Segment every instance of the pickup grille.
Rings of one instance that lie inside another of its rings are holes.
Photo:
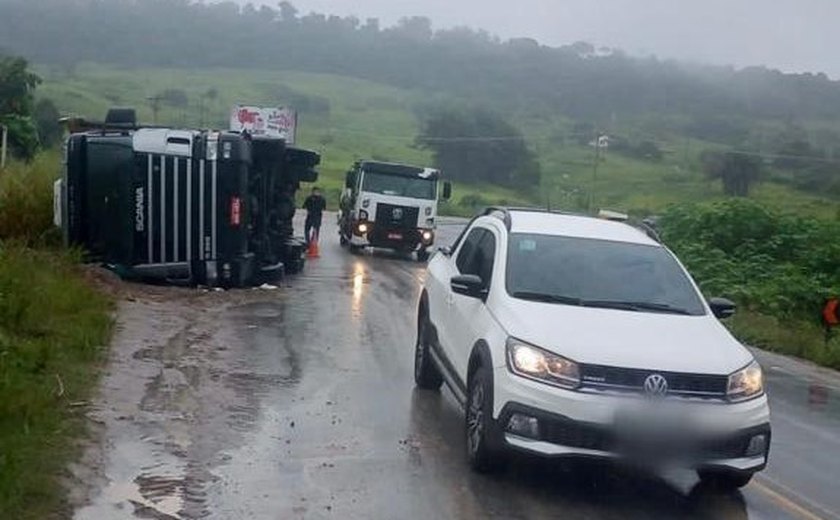
[[[632,369],[595,365],[582,365],[581,370],[582,388],[598,391],[607,391],[644,394],[644,383],[647,377],[653,374],[658,374],[664,377],[668,384],[668,395],[706,399],[725,399],[728,381],[728,376],[670,372],[638,369]]]

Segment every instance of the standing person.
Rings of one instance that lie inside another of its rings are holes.
[[[323,212],[326,208],[326,201],[318,187],[314,187],[311,192],[304,202],[303,207],[307,212],[305,224],[305,234],[308,245],[313,240],[312,233],[314,229],[315,237],[319,236]]]

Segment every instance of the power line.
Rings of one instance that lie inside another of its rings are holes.
[[[337,127],[330,127],[328,133],[355,135],[363,135],[381,140],[436,142],[489,142],[520,141],[531,142],[553,142],[557,139],[550,136],[463,136],[438,137],[410,136],[378,133]],[[840,160],[814,155],[798,155],[766,153],[740,149],[725,149],[720,151],[726,153],[733,153],[767,159],[784,159],[820,162],[827,164],[835,164],[840,165]]]

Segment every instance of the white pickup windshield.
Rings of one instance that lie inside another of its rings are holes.
[[[510,236],[507,270],[507,290],[513,297],[544,302],[591,307],[613,308],[625,310],[693,315],[704,315],[705,311],[698,293],[681,267],[666,249],[647,245],[561,236],[515,233]]]
[[[436,197],[436,187],[437,181],[434,179],[425,179],[420,177],[416,177],[375,172],[364,172],[363,177],[362,190],[368,192],[377,193],[387,195],[421,199],[434,200]]]

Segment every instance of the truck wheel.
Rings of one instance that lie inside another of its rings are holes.
[[[429,337],[428,330],[429,326],[425,317],[421,317],[418,326],[417,339],[415,347],[415,365],[414,369],[415,383],[419,388],[429,390],[437,390],[441,387],[443,380],[442,375],[432,359],[429,350]]]
[[[428,261],[430,255],[429,255],[428,251],[424,248],[419,250],[418,250],[416,254],[417,256],[417,260],[420,262],[424,262]]]
[[[349,244],[349,240],[342,234],[340,234],[340,245],[343,247],[348,245]]]
[[[467,396],[465,420],[466,445],[468,462],[472,469],[480,473],[490,473],[497,470],[503,465],[504,455],[494,441],[497,426],[493,418],[493,399],[492,376],[486,367],[480,365],[469,379]]]
[[[746,486],[751,480],[754,474],[750,472],[746,472],[719,470],[698,470],[698,475],[701,481],[717,489],[724,491],[732,491]]]

